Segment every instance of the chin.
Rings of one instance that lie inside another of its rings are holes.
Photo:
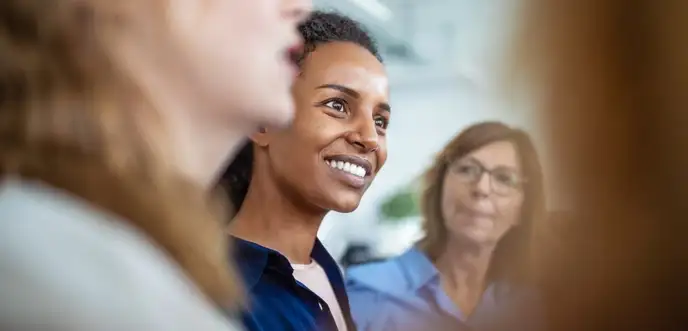
[[[274,102],[269,105],[261,105],[261,107],[255,109],[262,109],[262,111],[254,110],[253,116],[257,117],[257,121],[262,125],[280,128],[288,126],[293,119],[295,112],[294,105],[290,95],[289,97],[281,102]],[[277,98],[275,100],[279,101],[281,99]]]
[[[350,213],[356,210],[360,203],[360,197],[352,198],[351,197],[347,198],[342,197],[338,199],[334,199],[332,204],[330,210],[335,211],[341,213]]]
[[[473,227],[467,227],[459,230],[455,235],[459,237],[472,244],[479,245],[485,245],[494,242],[494,239],[490,233],[481,229]]]
[[[490,234],[478,233],[472,233],[467,236],[471,241],[478,245],[483,246],[492,246],[496,244],[499,240],[500,239],[496,238]]]

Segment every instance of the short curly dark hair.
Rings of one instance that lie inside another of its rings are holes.
[[[382,58],[374,40],[362,25],[356,21],[344,15],[334,12],[314,11],[309,18],[299,25],[298,30],[304,40],[304,50],[296,60],[298,64],[302,65],[307,56],[311,53],[320,45],[332,42],[349,42],[354,43],[366,49],[382,63]],[[239,210],[247,194],[252,174],[253,158],[253,143],[247,142],[241,149],[234,160],[226,169],[221,178],[219,183],[227,192],[235,211]]]
[[[331,42],[349,42],[354,43],[366,49],[372,54],[381,62],[383,61],[375,41],[370,35],[368,31],[358,22],[346,16],[336,12],[315,11],[306,21],[299,25],[298,30],[302,37],[304,42],[304,50],[297,62],[301,64],[306,57],[319,45]]]

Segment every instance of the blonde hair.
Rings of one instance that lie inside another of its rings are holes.
[[[681,0],[652,1],[580,0],[558,1],[529,0],[518,46],[518,69],[537,84],[539,116],[552,143],[552,154],[558,165],[562,187],[570,197],[572,221],[565,228],[560,245],[542,247],[543,251],[557,250],[546,261],[542,294],[548,314],[547,323],[551,330],[655,330],[684,329],[686,324],[682,304],[688,247],[684,244],[688,217],[688,152],[688,38],[688,2]]]
[[[142,230],[171,255],[207,296],[224,306],[240,296],[239,286],[229,263],[230,259],[222,224],[224,217],[222,204],[212,200],[204,188],[186,181],[166,163],[165,152],[151,147],[146,137],[165,134],[152,109],[130,78],[115,68],[105,45],[108,33],[126,33],[126,16],[121,16],[124,3],[103,4],[93,1],[59,0],[52,1],[28,0],[3,0],[0,4],[0,150],[0,177],[18,176],[26,180],[38,180],[69,192],[121,217]]]
[[[421,198],[421,209],[424,221],[423,226],[426,235],[416,244],[433,262],[444,253],[448,234],[441,208],[441,198],[445,176],[451,163],[482,147],[498,141],[509,141],[514,143],[528,181],[525,187],[525,198],[519,225],[508,232],[501,240],[496,249],[488,271],[487,282],[500,281],[515,283],[527,281],[527,270],[532,258],[530,249],[533,233],[532,225],[544,214],[544,203],[541,167],[534,147],[528,135],[523,131],[498,122],[483,122],[472,125],[464,130],[451,140],[437,156],[433,164],[425,173]]]

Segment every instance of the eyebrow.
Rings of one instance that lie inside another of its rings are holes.
[[[354,98],[359,99],[361,96],[361,94],[353,89],[342,85],[336,84],[324,84],[317,87],[316,89],[331,89],[339,91],[348,95]],[[389,104],[384,102],[378,104],[378,107],[387,112],[391,112],[391,108]]]

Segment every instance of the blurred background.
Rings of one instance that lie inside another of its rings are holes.
[[[316,8],[342,12],[362,22],[375,37],[382,52],[391,82],[391,104],[393,109],[388,136],[388,160],[355,212],[348,214],[331,213],[326,219],[319,234],[320,238],[334,256],[345,265],[381,259],[401,253],[419,237],[421,229],[416,200],[418,183],[425,168],[429,166],[435,154],[456,134],[468,125],[484,120],[499,120],[526,130],[532,134],[536,144],[540,143],[527,103],[518,91],[503,90],[505,77],[499,75],[503,68],[497,67],[509,62],[504,57],[509,49],[517,2],[510,0],[315,0]],[[545,154],[541,149],[542,163],[547,164]]]

